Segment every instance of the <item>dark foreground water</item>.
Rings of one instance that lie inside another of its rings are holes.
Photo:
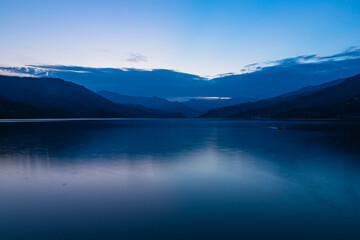
[[[221,121],[196,119],[178,120],[130,120],[121,120],[25,122],[0,123],[0,239],[177,239],[354,239],[360,239],[360,124],[351,123],[319,122]],[[284,130],[273,129],[280,124]]]

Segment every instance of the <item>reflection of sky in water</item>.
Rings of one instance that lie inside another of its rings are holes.
[[[80,238],[117,236],[122,237],[168,237],[176,233],[179,238],[192,236],[221,237],[239,237],[298,238],[335,237],[360,236],[356,229],[360,216],[360,169],[357,137],[359,132],[358,125],[334,123],[281,123],[285,130],[279,131],[268,127],[277,123],[269,122],[250,122],[195,120],[124,120],[120,121],[79,121],[40,123],[3,123],[0,127],[0,185],[1,199],[0,234],[6,237],[34,236],[41,238],[54,234],[64,237]]]

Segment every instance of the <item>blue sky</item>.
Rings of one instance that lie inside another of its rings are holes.
[[[167,1],[163,0],[93,1],[54,1],[1,0],[0,5],[0,66],[46,65],[69,65],[89,67],[104,67],[121,68],[125,67],[151,69],[158,68],[175,70],[205,76],[212,76],[223,73],[238,72],[247,64],[271,61],[301,55],[318,54],[324,56],[338,53],[351,46],[360,46],[360,1],[341,0],[323,1],[317,0],[307,1],[253,0],[249,1],[233,0],[177,0]]]

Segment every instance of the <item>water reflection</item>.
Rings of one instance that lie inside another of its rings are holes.
[[[360,125],[356,123],[294,122],[281,122],[282,131],[271,129],[280,123],[267,121],[261,122],[203,120],[199,119],[165,120],[127,120],[24,122],[0,122],[0,239],[28,238],[41,239],[55,238],[64,239],[94,238],[155,239],[200,239],[240,238],[251,239],[357,239],[360,235],[357,226],[360,220],[360,198],[359,133]]]

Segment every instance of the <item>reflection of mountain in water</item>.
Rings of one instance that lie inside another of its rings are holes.
[[[194,236],[198,239],[204,236],[208,239],[270,239],[313,239],[314,234],[325,239],[342,239],[344,231],[359,238],[358,225],[360,217],[358,186],[360,173],[358,143],[359,127],[358,123],[322,122],[220,121],[199,119],[153,120],[127,120],[103,120],[0,123],[0,190],[2,194],[0,208],[0,235],[7,239],[47,239],[51,236],[63,239],[127,239],[171,239],[175,231],[178,239],[190,239]],[[280,124],[284,130],[280,131],[270,128]],[[323,229],[316,225],[326,219]],[[337,226],[336,231],[329,231],[332,226]],[[58,231],[53,231],[54,225]]]
[[[307,158],[312,155],[321,154],[327,155],[329,152],[344,151],[358,152],[358,141],[357,137],[360,132],[360,125],[356,123],[350,123],[327,122],[280,122],[285,131],[277,131],[268,127],[279,125],[275,122],[241,121],[216,121],[197,119],[160,120],[130,120],[69,121],[0,123],[0,155],[12,155],[47,156],[51,159],[65,161],[73,161],[79,159],[101,158],[106,159],[136,158],[136,156],[151,156],[166,157],[182,153],[190,153],[197,150],[212,147],[227,151],[241,151],[262,157],[262,155],[278,157],[276,159],[287,158],[296,159]]]

